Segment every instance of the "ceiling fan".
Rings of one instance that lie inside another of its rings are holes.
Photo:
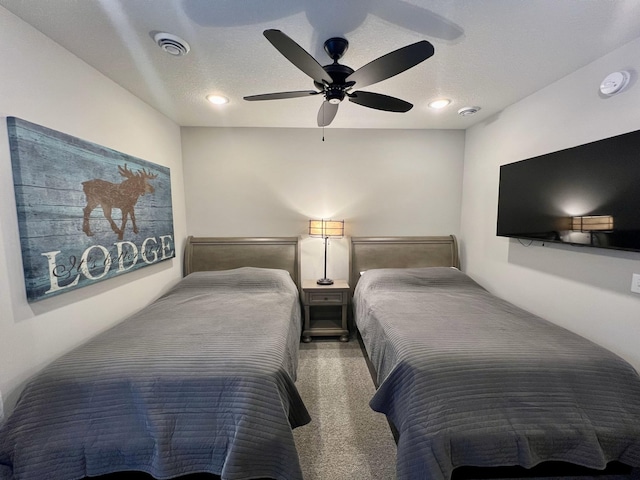
[[[270,29],[264,31],[264,35],[275,48],[300,70],[313,79],[316,90],[290,91],[247,96],[243,98],[248,101],[271,100],[323,95],[325,99],[320,108],[317,118],[318,126],[326,126],[330,124],[337,113],[339,105],[346,96],[352,102],[365,107],[392,112],[406,112],[413,108],[412,104],[398,98],[376,93],[357,90],[353,91],[354,87],[365,87],[389,78],[413,67],[432,56],[435,52],[432,44],[425,40],[420,41],[391,52],[372,61],[355,71],[351,67],[337,63],[347,50],[349,45],[346,39],[338,37],[328,39],[324,44],[324,49],[334,63],[322,66],[305,50],[280,30]]]

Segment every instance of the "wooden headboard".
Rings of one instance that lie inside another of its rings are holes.
[[[186,243],[184,259],[184,275],[199,271],[225,270],[244,267],[276,268],[288,271],[299,289],[300,285],[299,237],[197,237],[189,236]]]
[[[360,277],[361,272],[376,268],[402,268],[443,266],[460,268],[457,240],[452,234],[448,236],[408,237],[350,237],[350,280],[349,284],[353,290]]]

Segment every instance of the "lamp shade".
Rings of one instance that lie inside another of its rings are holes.
[[[309,235],[312,237],[317,237],[328,238],[326,237],[339,238],[344,236],[344,221],[327,220],[321,219],[323,220],[309,220]]]
[[[613,217],[609,215],[599,215],[595,216],[580,216],[572,217],[572,230],[586,232],[613,230]]]

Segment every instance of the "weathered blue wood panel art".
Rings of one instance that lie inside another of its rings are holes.
[[[170,175],[168,168],[13,117],[8,117],[7,121],[27,297],[29,301],[40,300],[175,257]]]

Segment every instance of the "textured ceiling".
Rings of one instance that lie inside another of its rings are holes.
[[[243,96],[284,91],[313,89],[313,81],[280,54],[263,36],[264,29],[280,29],[324,65],[332,62],[323,50],[324,40],[338,35],[349,40],[349,49],[339,62],[355,69],[386,53],[423,39],[433,43],[436,55],[401,74],[371,86],[365,90],[398,97],[415,105],[408,113],[391,113],[370,109],[346,101],[341,104],[337,116],[329,128],[467,128],[639,36],[640,32],[640,1],[634,0],[184,0],[0,0],[1,5],[179,124],[189,126],[315,127],[317,113],[322,101],[321,96],[257,102],[243,101]],[[162,51],[153,41],[153,32],[165,31],[187,40],[192,51],[184,57],[174,57]],[[429,110],[426,103],[440,96],[452,99],[451,105],[442,111]],[[205,101],[206,94],[219,93],[231,98],[229,105],[214,106]],[[456,114],[458,109],[472,105],[482,107],[478,114],[464,118]],[[594,92],[603,78],[593,78]]]

